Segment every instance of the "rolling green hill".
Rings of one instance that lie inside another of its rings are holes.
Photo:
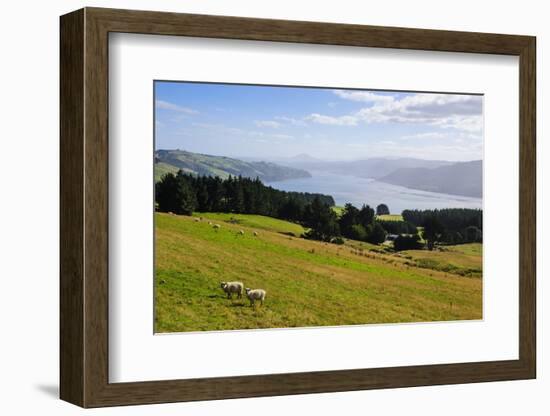
[[[306,230],[301,225],[286,221],[270,217],[259,215],[225,213],[195,213],[194,217],[204,218],[208,223],[209,219],[213,222],[225,222],[231,224],[238,224],[259,230],[265,230],[293,236],[300,237]]]
[[[158,181],[163,174],[170,172],[174,173],[181,169],[186,172],[198,175],[209,176],[218,176],[225,179],[231,175],[252,178],[258,177],[262,181],[267,182],[306,177],[312,176],[307,171],[300,169],[278,165],[270,162],[259,162],[245,161],[222,156],[217,156],[194,153],[182,150],[157,150],[155,153],[155,180]]]
[[[198,213],[193,217],[156,213],[156,231],[155,332],[170,332],[313,326],[482,319],[482,279],[461,276],[453,266],[444,271],[440,264],[453,264],[457,267],[474,268],[480,265],[481,253],[475,246],[438,253],[436,266],[422,263],[421,256],[431,256],[428,252],[398,254],[385,253],[377,246],[351,241],[338,245],[292,237],[302,232],[298,225],[266,217],[229,214]],[[263,307],[249,308],[247,300],[228,300],[219,286],[219,281],[244,281],[245,286],[266,289],[267,297]],[[211,224],[221,225],[217,232]]]

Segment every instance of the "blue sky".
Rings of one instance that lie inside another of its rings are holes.
[[[375,157],[414,157],[428,159],[459,160],[476,160],[482,158],[483,126],[482,96],[451,94],[404,93],[377,91],[257,86],[156,81],[155,86],[156,149],[181,149],[207,154],[264,159],[288,158],[303,153],[325,160],[348,160]]]

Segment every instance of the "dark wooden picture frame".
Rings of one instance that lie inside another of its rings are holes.
[[[535,37],[306,22],[91,8],[85,8],[60,17],[61,51],[60,132],[61,136],[60,223],[60,395],[62,399],[83,407],[91,407],[343,391],[536,378],[536,274],[536,178],[535,119],[536,107],[535,84],[536,42]],[[518,56],[520,69],[519,92],[520,182],[519,191],[519,359],[515,360],[348,370],[124,383],[109,383],[108,374],[108,111],[108,34],[116,32],[354,46],[509,55]]]

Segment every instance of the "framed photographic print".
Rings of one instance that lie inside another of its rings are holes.
[[[85,407],[155,403],[523,379],[536,377],[535,293],[535,37],[90,8],[61,16],[61,399]]]

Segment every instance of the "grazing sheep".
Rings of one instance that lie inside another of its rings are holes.
[[[238,234],[241,235],[243,235],[243,237],[245,233],[244,230],[239,230]]]
[[[212,226],[214,224],[210,221],[209,220],[208,225]]]
[[[232,294],[235,293],[237,294],[237,298],[242,298],[244,284],[241,282],[236,281],[234,282],[220,282],[220,286],[226,293],[228,298],[232,299]]]
[[[194,218],[195,223],[196,222],[200,222],[201,221],[200,217],[195,217],[197,218]]]
[[[222,227],[218,224],[214,224],[213,227],[215,231],[217,231]]]
[[[256,237],[258,236],[258,232],[254,231],[253,235]]]
[[[260,306],[261,304],[262,306],[266,296],[266,291],[262,289],[255,289],[245,288],[246,294],[250,301],[250,307],[254,306],[256,300],[260,300]]]

